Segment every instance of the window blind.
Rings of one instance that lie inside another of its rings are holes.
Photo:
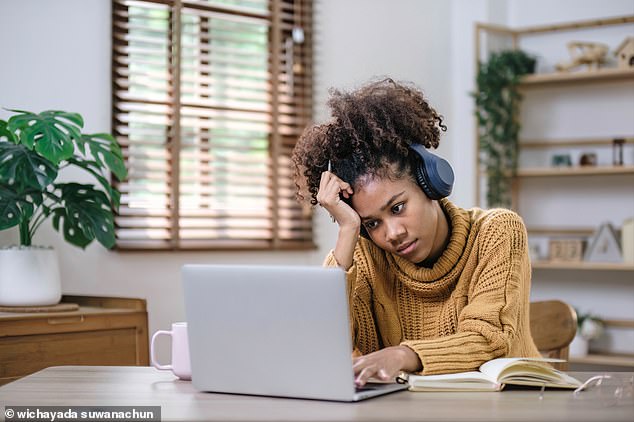
[[[112,0],[113,69],[113,132],[122,147],[129,174],[128,179],[117,186],[122,193],[120,210],[115,220],[118,249],[297,249],[313,247],[311,212],[296,202],[290,157],[294,144],[312,115],[312,0]]]

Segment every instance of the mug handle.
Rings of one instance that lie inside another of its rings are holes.
[[[172,336],[172,331],[160,330],[155,332],[152,338],[150,343],[151,355],[151,362],[154,367],[161,370],[172,370],[172,364],[167,365],[163,365],[159,364],[156,358],[155,353],[155,346],[154,348],[155,339],[160,335],[165,335]]]

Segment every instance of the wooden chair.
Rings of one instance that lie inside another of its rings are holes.
[[[538,301],[530,303],[530,328],[533,339],[538,349],[544,357],[564,359],[568,360],[569,346],[575,335],[577,330],[577,316],[573,307],[559,300],[550,300],[548,301]],[[565,371],[568,367],[567,363],[554,364],[555,368]]]

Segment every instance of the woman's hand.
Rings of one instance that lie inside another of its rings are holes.
[[[336,245],[334,251],[335,258],[340,267],[347,271],[352,266],[354,249],[358,239],[361,221],[359,216],[353,208],[341,199],[341,195],[345,198],[350,198],[353,193],[352,187],[346,182],[342,180],[330,171],[324,171],[321,176],[320,185],[317,196],[317,200],[322,207],[335,219],[339,226],[339,233]]]
[[[413,350],[406,346],[392,346],[358,357],[353,357],[353,367],[355,375],[355,383],[359,386],[365,385],[371,377],[384,381],[394,380],[401,371],[412,372],[419,372],[422,368],[422,364],[418,356]]]
[[[359,230],[360,224],[360,217],[347,203],[341,200],[341,194],[345,198],[350,198],[353,193],[352,187],[346,182],[342,180],[330,171],[324,171],[321,176],[320,184],[317,196],[318,203],[336,220],[340,227],[348,227]]]

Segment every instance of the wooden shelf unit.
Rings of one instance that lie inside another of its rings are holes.
[[[582,270],[605,271],[626,271],[634,272],[634,263],[605,263],[578,261],[551,261],[550,260],[532,260],[531,265],[534,270]],[[595,231],[593,228],[581,227],[549,228],[551,227],[527,227],[528,236],[553,237],[591,237]]]
[[[634,138],[629,137],[613,136],[614,137],[602,138],[568,139],[543,140],[545,139],[537,140],[531,140],[525,139],[519,140],[519,146],[521,149],[536,148],[547,148],[570,147],[593,146],[611,146],[614,139],[623,139],[625,143],[634,143]]]
[[[532,261],[531,265],[533,269],[576,270],[589,270],[612,271],[627,271],[634,272],[634,264],[622,263],[607,263],[583,262],[557,262],[540,260],[538,261]]]
[[[523,76],[520,83],[521,90],[536,87],[547,89],[555,87],[575,85],[586,85],[590,83],[627,83],[634,82],[634,68],[602,68],[594,71],[581,70],[577,71],[534,74]],[[498,25],[484,24],[476,24],[476,61],[480,60],[481,32],[511,37],[513,48],[519,48],[519,37],[531,34],[539,34],[629,24],[634,23],[634,15],[620,17],[529,27],[514,29]],[[513,209],[518,210],[519,187],[522,179],[552,177],[605,177],[609,176],[628,177],[634,174],[634,164],[616,166],[612,165],[555,167],[520,167],[514,176],[509,174],[508,177],[514,179],[512,196],[513,200]],[[608,147],[612,145],[614,139],[623,139],[625,144],[634,143],[634,134],[619,134],[614,136],[597,138],[543,139],[519,139],[519,149],[541,149],[566,147],[570,148],[591,146]],[[532,266],[536,269],[611,271],[633,271],[634,265],[604,263],[535,261]],[[480,181],[486,174],[480,167],[480,156],[476,153],[476,198],[480,200]],[[593,229],[583,230],[583,233],[565,233],[567,230],[549,229],[553,235],[566,234],[589,236],[593,233]],[[479,150],[479,136],[476,130],[476,150]]]
[[[62,365],[140,365],[144,366],[149,364],[148,339],[148,323],[145,299],[139,299],[81,296],[63,296],[61,303],[78,303],[79,309],[75,311],[59,312],[0,312],[0,386],[47,367]]]
[[[589,71],[585,70],[574,72],[564,72],[541,74],[534,74],[523,77],[519,85],[520,89],[526,89],[534,87],[540,87],[546,85],[558,85],[570,83],[583,83],[602,82],[634,80],[634,69],[605,68],[595,71]]]
[[[621,125],[623,133],[614,133],[604,126],[604,133],[586,138],[579,136],[582,132],[577,131],[577,137],[548,138],[549,130],[540,135],[541,139],[520,138],[517,152],[529,152],[543,163],[543,167],[526,166],[518,168],[515,176],[508,174],[512,181],[512,192],[513,208],[519,212],[520,191],[528,185],[528,181],[537,178],[553,178],[547,180],[549,191],[578,182],[575,180],[569,181],[565,178],[593,178],[589,185],[591,189],[598,189],[605,184],[615,184],[626,189],[631,186],[634,173],[634,163],[617,166],[613,165],[552,167],[545,160],[550,149],[564,149],[576,152],[595,148],[604,153],[613,146],[615,139],[622,139],[624,148],[631,148],[634,141],[634,133],[628,132],[631,126]],[[586,70],[528,75],[522,78],[519,85],[522,95],[548,99],[554,96],[559,97],[575,91],[576,87],[593,87],[588,90],[580,90],[586,95],[600,90],[605,86],[609,92],[622,92],[621,86],[629,91],[634,84],[634,68],[602,68],[595,71]],[[475,50],[478,70],[481,53],[482,33],[510,38],[512,47],[518,50],[520,38],[526,35],[555,33],[573,30],[634,24],[634,15],[620,17],[514,29],[497,25],[480,24],[476,26]],[[597,273],[596,278],[634,280],[630,275],[634,270],[634,263],[555,262],[546,260],[534,260],[532,264],[534,272],[553,270],[561,272],[584,271]],[[632,371],[634,367],[634,355],[628,345],[625,350],[628,354],[595,353],[583,358],[570,358],[569,370]],[[567,237],[586,238],[595,234],[598,225],[610,215],[601,215],[599,219],[586,222],[590,227],[554,227],[565,222],[558,219],[541,218],[533,223],[539,226],[527,227],[529,239]],[[605,327],[611,330],[627,330],[629,336],[634,327],[634,319],[604,319]],[[475,192],[478,203],[482,201],[481,183],[486,174],[481,167],[480,154],[475,154]],[[478,124],[476,120],[475,150],[479,151],[480,140]],[[573,275],[569,274],[555,277],[574,281]],[[536,277],[548,279],[548,275],[543,273]],[[632,31],[622,31],[625,38]],[[566,301],[567,294],[563,293],[562,300]],[[586,179],[581,182],[585,186]]]
[[[589,354],[584,357],[572,357],[568,360],[572,366],[587,365],[607,367],[616,366],[621,367],[634,368],[634,355],[599,354],[593,353],[595,354]],[[633,371],[634,369],[630,369],[628,370]]]
[[[634,15],[627,15],[601,19],[596,19],[555,24],[533,26],[521,28],[512,28],[495,24],[477,23],[475,29],[475,47],[476,69],[479,68],[482,40],[481,42],[482,33],[499,35],[510,37],[512,41],[512,48],[519,49],[519,40],[522,36],[610,26],[615,26],[634,23]],[[584,71],[547,73],[527,75],[522,78],[520,84],[520,89],[529,89],[533,87],[547,87],[579,84],[583,85],[596,82],[622,82],[634,81],[634,69],[602,68],[594,72]],[[588,175],[593,174],[592,170],[583,170],[579,173],[574,170],[550,172],[546,169],[518,169],[519,177],[539,177],[561,175]],[[590,140],[591,144],[584,140],[565,140],[560,144],[555,140],[542,140],[534,142],[528,141],[520,141],[520,148],[527,147],[582,146],[592,144],[598,140]],[[480,180],[484,173],[480,167],[480,155],[475,153],[475,184],[474,189],[476,201],[480,203]],[[594,170],[599,174],[630,174],[631,170],[603,170]],[[475,150],[479,151],[480,142],[478,128],[476,122]],[[598,144],[609,144],[613,139],[601,139]],[[626,142],[632,142],[632,136],[625,136]],[[620,135],[614,138],[625,138]]]
[[[634,166],[577,166],[565,167],[526,168],[518,169],[516,177],[526,178],[529,177],[578,176],[627,175],[634,175]]]

